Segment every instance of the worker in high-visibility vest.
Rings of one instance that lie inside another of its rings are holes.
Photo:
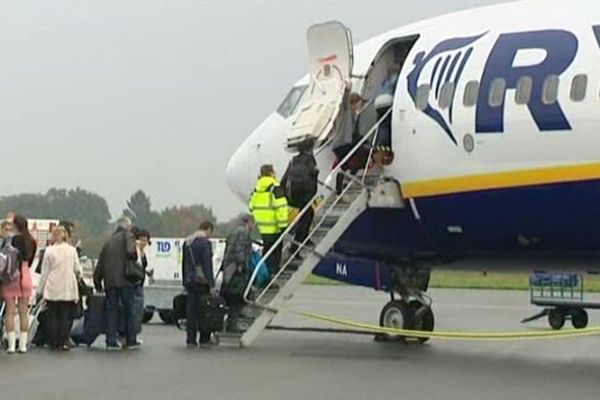
[[[253,216],[258,229],[263,241],[263,254],[267,254],[279,239],[281,235],[288,225],[288,205],[284,190],[277,181],[274,169],[272,165],[263,165],[260,170],[260,175],[249,203],[249,209]],[[266,261],[269,270],[272,276],[279,270],[282,256],[282,243],[279,243],[270,256]]]

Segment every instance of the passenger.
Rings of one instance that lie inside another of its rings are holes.
[[[183,277],[183,282],[187,292],[186,321],[187,338],[186,342],[188,348],[194,348],[198,347],[198,333],[200,330],[200,346],[207,349],[210,345],[211,332],[206,330],[200,329],[200,318],[202,318],[200,307],[201,298],[216,293],[213,271],[213,254],[212,245],[209,239],[214,230],[214,225],[210,222],[206,221],[201,223],[197,232],[188,237],[185,241],[182,249],[183,257],[182,261]]]
[[[108,351],[121,350],[117,340],[119,305],[122,305],[125,325],[125,341],[124,348],[136,349],[141,345],[137,340],[136,317],[134,313],[134,297],[135,289],[126,278],[126,264],[137,259],[135,240],[131,232],[131,222],[129,218],[123,217],[117,221],[118,228],[102,248],[94,274],[94,285],[97,291],[106,291],[106,347]]]
[[[290,162],[280,184],[285,190],[288,204],[302,211],[312,200],[317,192],[319,169],[318,171],[316,159],[313,154],[314,144],[314,140],[308,138],[298,146],[299,154],[294,157]],[[291,247],[292,254],[297,250],[298,246],[307,239],[314,216],[314,209],[311,206],[300,218],[296,226],[294,242]]]
[[[69,235],[64,226],[58,226],[52,232],[53,245],[47,248],[42,267],[42,273],[37,290],[38,296],[43,298],[47,303],[47,312],[45,322],[45,326],[47,330],[48,343],[51,350],[60,351],[69,351],[69,337],[72,321],[71,317],[75,311],[75,307],[80,299],[78,289],[78,277],[82,276],[83,272],[79,262],[79,258],[76,249],[68,243]]]
[[[240,219],[240,224],[227,237],[222,266],[223,276],[223,283],[221,289],[221,295],[227,303],[228,308],[227,329],[228,332],[240,332],[237,324],[239,316],[244,304],[243,295],[249,279],[249,268],[250,258],[252,251],[252,241],[251,232],[254,225],[254,218],[250,215],[243,215]]]
[[[263,241],[263,254],[267,254],[279,239],[281,235],[288,226],[288,205],[284,190],[277,181],[274,169],[272,165],[263,165],[260,170],[260,175],[249,203],[249,209],[254,218],[256,224]],[[273,251],[266,261],[267,266],[271,275],[272,276],[278,272],[280,267],[282,252],[281,242]]]
[[[399,64],[392,64],[388,69],[386,79],[382,82],[376,95],[374,104],[377,114],[380,121],[383,117],[393,105],[394,97],[401,68]],[[386,163],[386,158],[390,157],[392,152],[391,143],[392,116],[390,113],[380,124],[377,136],[375,157],[375,163],[380,166]]]
[[[25,354],[27,350],[29,322],[28,313],[29,307],[29,303],[33,290],[33,286],[29,267],[34,260],[37,248],[35,241],[28,231],[28,222],[22,215],[16,215],[12,222],[14,236],[12,238],[12,245],[19,250],[20,273],[18,278],[11,282],[2,284],[2,294],[5,304],[4,324],[8,343],[7,352],[12,355],[17,351],[16,346],[15,317],[18,310],[20,325],[19,348],[19,353]]]
[[[360,140],[359,125],[359,113],[363,106],[363,100],[360,95],[356,93],[352,93],[347,102],[347,107],[342,110],[342,121],[337,134],[332,143],[332,147],[338,163],[342,162],[347,155],[351,152]],[[365,167],[366,161],[363,165],[351,159],[339,168],[344,172],[348,172],[354,175],[361,169]],[[338,173],[336,177],[336,190],[337,194],[341,194],[343,190],[344,173]],[[356,156],[361,156],[358,150]]]
[[[3,220],[0,224],[0,247],[4,247],[6,239],[11,237],[12,235],[12,231],[13,227],[11,222],[7,220]]]
[[[131,229],[136,241],[136,248],[137,256],[136,261],[143,271],[143,279],[139,282],[134,283],[134,312],[137,318],[136,327],[141,326],[142,322],[144,307],[144,291],[145,278],[151,276],[151,273],[148,269],[148,262],[145,250],[148,245],[151,244],[151,236],[149,231],[144,229],[135,228]]]

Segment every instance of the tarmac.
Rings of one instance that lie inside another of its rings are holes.
[[[339,334],[280,332],[267,331],[251,348],[220,347],[207,350],[186,350],[184,343],[184,334],[175,328],[155,322],[145,326],[143,334],[144,346],[141,350],[108,353],[103,350],[103,337],[90,349],[79,348],[63,355],[35,348],[26,356],[10,356],[0,353],[0,400],[128,399],[132,400],[185,399],[286,399],[444,399],[597,399],[600,388],[600,337],[574,338],[554,341],[478,342],[432,341],[426,345],[374,342],[371,337]],[[548,329],[545,319],[522,327],[520,320],[535,313],[537,308],[530,306],[527,292],[456,290],[432,290],[437,329],[465,331],[511,331],[529,329]],[[290,305],[296,309],[338,316],[369,323],[377,323],[380,311],[387,300],[386,295],[365,289],[341,286],[320,287],[306,286],[297,293]],[[280,315],[274,323],[278,325],[322,327],[327,325],[289,315]],[[592,312],[590,326],[600,326],[600,315]]]

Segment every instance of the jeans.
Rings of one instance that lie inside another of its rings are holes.
[[[136,345],[137,342],[136,327],[136,319],[134,301],[135,287],[122,287],[106,289],[106,342],[107,346],[116,346],[119,320],[119,305],[123,306],[123,315],[125,332],[126,346]]]
[[[136,327],[141,326],[143,317],[144,305],[144,289],[142,285],[138,285],[134,287],[134,313],[136,320]]]
[[[189,345],[197,345],[198,334],[199,330],[199,321],[202,317],[200,314],[200,306],[201,298],[210,294],[210,288],[206,285],[200,285],[192,284],[187,286],[186,317],[186,323],[187,339],[186,343]],[[200,343],[206,343],[210,342],[211,332],[200,330]]]
[[[75,304],[74,302],[58,301],[47,301],[47,309],[46,326],[49,346],[53,349],[60,349],[68,343],[71,323],[71,317]]]

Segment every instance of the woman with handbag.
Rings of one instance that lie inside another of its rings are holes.
[[[151,244],[151,236],[149,230],[133,227],[132,232],[136,241],[136,249],[137,259],[130,262],[134,264],[128,266],[128,271],[131,275],[131,281],[134,286],[134,312],[137,318],[136,323],[136,327],[141,327],[144,309],[144,286],[146,277],[151,276],[151,272],[147,271],[148,262],[145,250],[148,245]],[[132,270],[136,268],[136,272]]]
[[[29,312],[29,301],[33,292],[33,285],[29,268],[35,257],[37,246],[28,229],[28,222],[26,218],[20,215],[15,215],[12,222],[14,236],[4,240],[11,240],[11,244],[18,250],[19,274],[13,281],[2,283],[2,294],[5,304],[4,326],[6,331],[8,344],[7,351],[10,355],[16,353],[16,333],[15,318],[18,311],[20,324],[19,347],[18,351],[22,354],[27,352],[29,321],[28,310]]]
[[[58,226],[52,232],[53,245],[47,248],[42,267],[42,273],[37,291],[38,297],[42,297],[47,302],[47,318],[46,322],[49,346],[52,350],[61,351],[69,350],[68,343],[71,317],[79,300],[78,277],[82,275],[82,270],[76,249],[68,243],[68,233],[64,227]]]

